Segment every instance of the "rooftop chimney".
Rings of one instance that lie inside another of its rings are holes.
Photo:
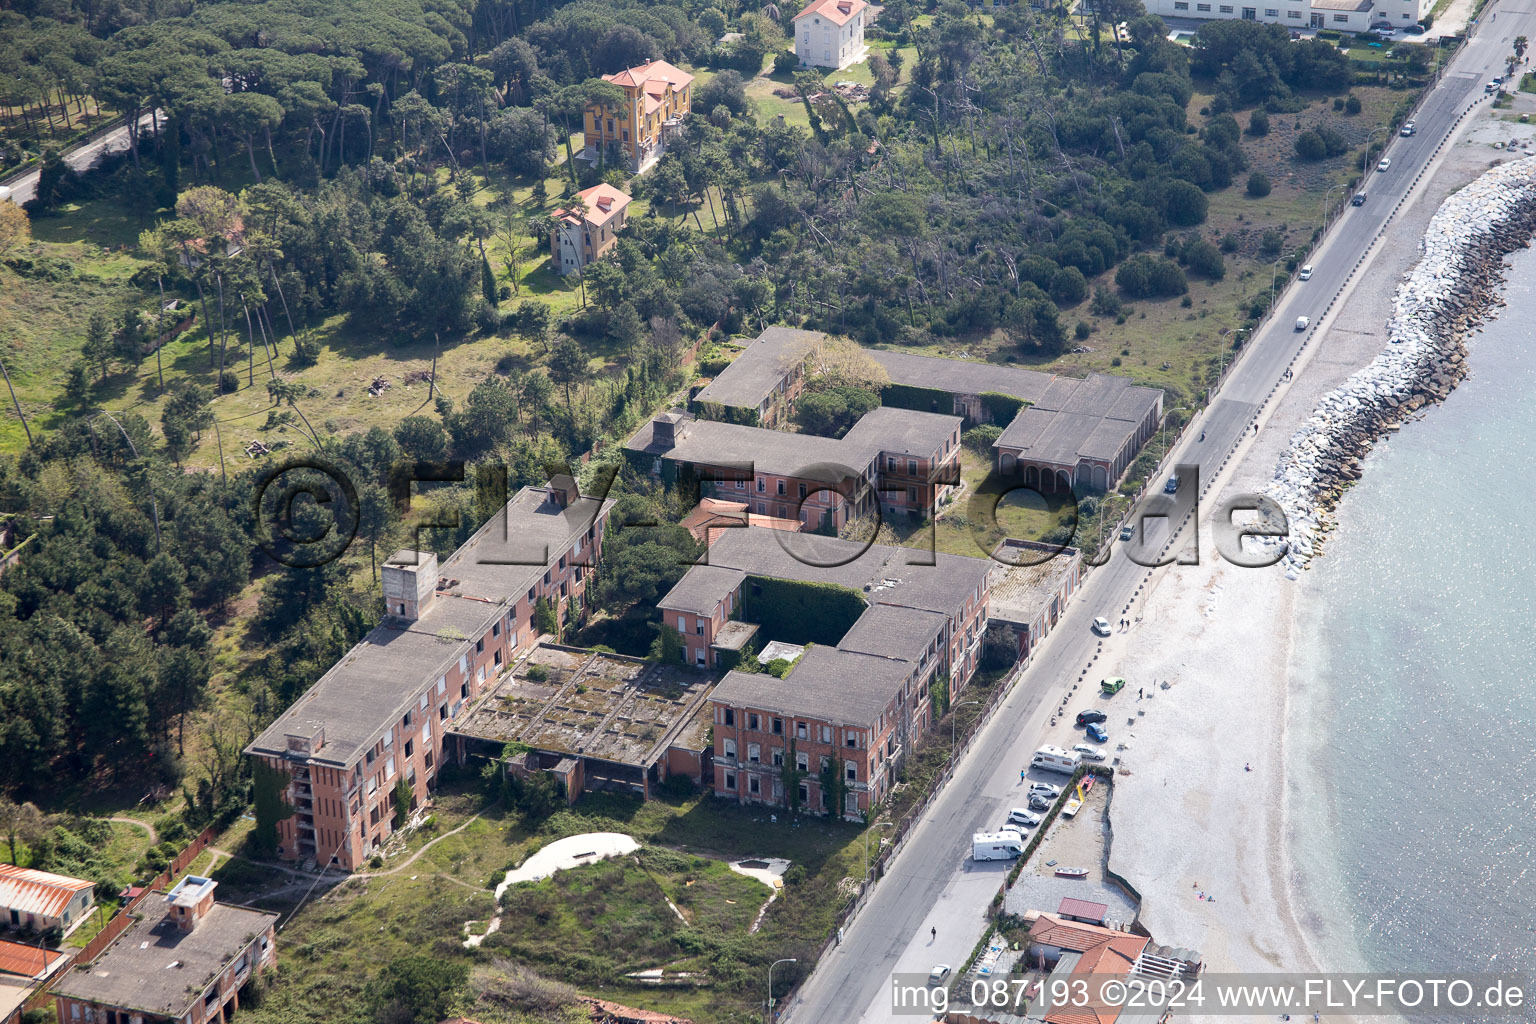
[[[580,499],[577,482],[572,474],[557,474],[551,478],[548,490],[551,500],[560,508],[564,509],[570,507]]]
[[[165,899],[170,908],[168,916],[180,931],[191,932],[214,905],[213,893],[218,883],[206,877],[188,875],[166,894]]]
[[[688,416],[675,412],[664,412],[653,419],[653,442],[656,447],[664,449],[672,449],[685,435]]]
[[[402,549],[394,554],[381,568],[381,582],[388,615],[411,622],[420,619],[431,606],[439,577],[437,557],[435,553]]]

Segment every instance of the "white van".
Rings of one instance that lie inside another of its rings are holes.
[[[1075,773],[1081,764],[1081,756],[1075,752],[1052,746],[1044,746],[1034,753],[1031,763],[1031,767],[1068,774]]]
[[[982,832],[973,834],[973,844],[972,859],[976,861],[1005,860],[1022,856],[1024,845],[1021,833],[1011,830],[992,833]]]

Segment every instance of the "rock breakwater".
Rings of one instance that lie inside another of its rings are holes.
[[[1314,413],[1291,438],[1265,491],[1285,509],[1290,531],[1284,567],[1293,580],[1316,552],[1331,523],[1329,517],[1348,485],[1360,477],[1360,459],[1380,437],[1429,404],[1443,400],[1468,371],[1466,341],[1471,331],[1498,305],[1506,255],[1530,245],[1536,230],[1536,157],[1497,166],[1446,199],[1431,220],[1421,244],[1422,257],[1398,287],[1387,329],[1390,344],[1369,364],[1323,398]]]

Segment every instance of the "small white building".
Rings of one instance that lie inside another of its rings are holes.
[[[1164,18],[1221,19],[1237,19],[1279,24],[1294,29],[1322,29],[1358,33],[1374,27],[1390,27],[1400,30],[1422,18],[1425,12],[1425,0],[1245,0],[1147,0],[1147,12]]]
[[[813,0],[795,18],[795,52],[802,65],[840,69],[864,60],[869,50],[863,39],[868,7],[866,0]]]

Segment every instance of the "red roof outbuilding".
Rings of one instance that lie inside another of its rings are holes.
[[[1073,918],[1096,924],[1102,924],[1107,914],[1108,908],[1106,904],[1098,903],[1071,897],[1063,898],[1058,909],[1058,914],[1063,917]]]

